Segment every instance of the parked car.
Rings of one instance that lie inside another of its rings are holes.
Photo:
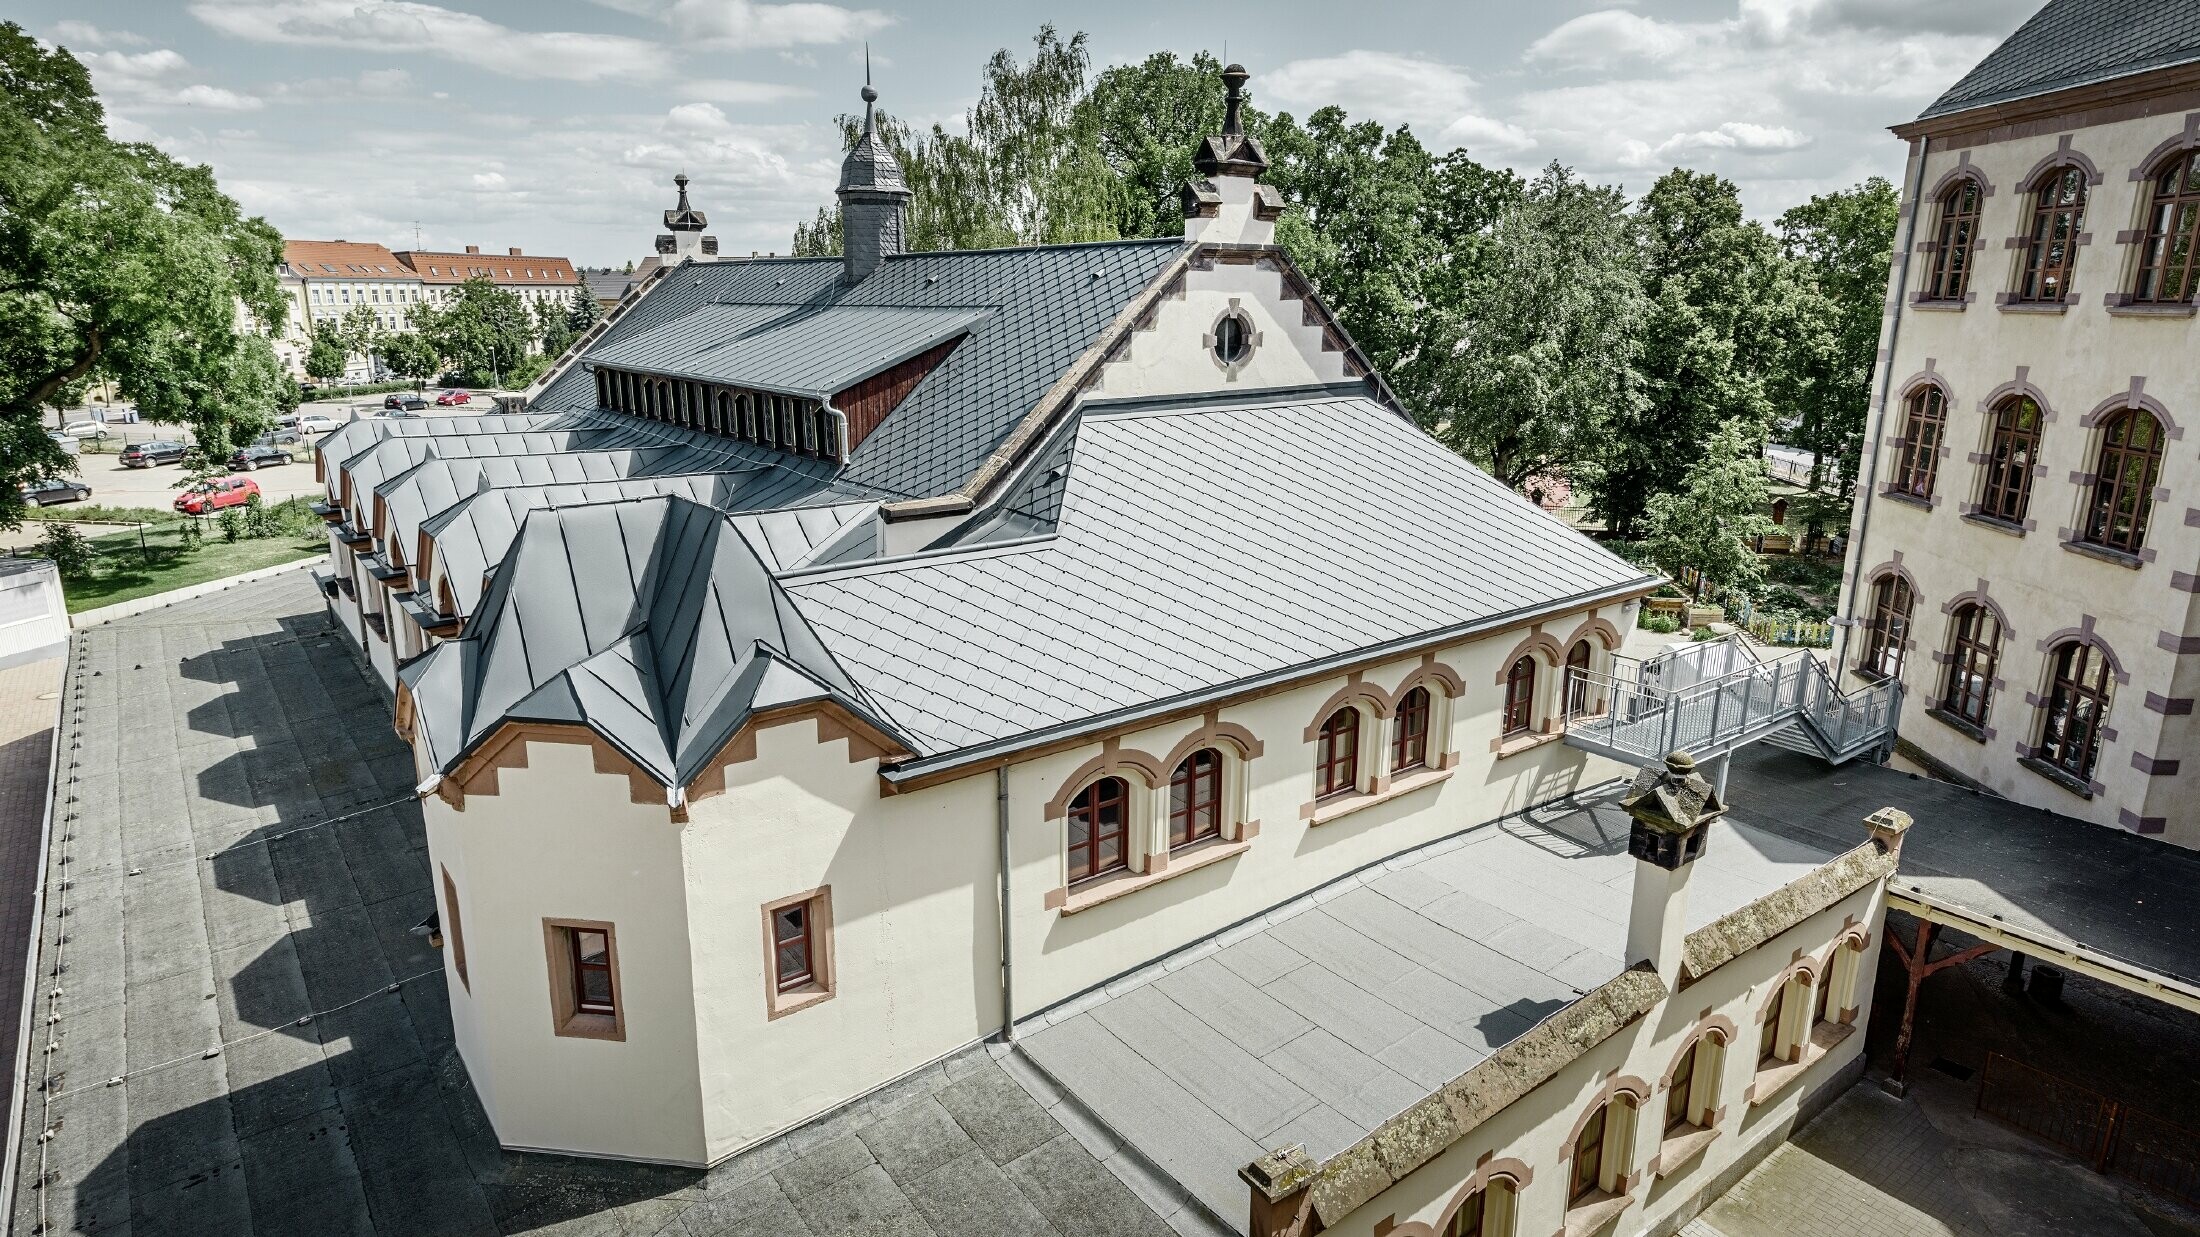
[[[62,425],[59,432],[68,437],[79,440],[89,439],[102,441],[110,437],[110,431],[104,423],[91,420],[79,420]]]
[[[439,406],[462,406],[470,404],[473,398],[471,393],[455,390],[446,390],[438,395],[435,402]]]
[[[319,414],[307,414],[297,419],[296,427],[300,433],[308,435],[323,434],[337,429],[340,423],[331,417]]]
[[[319,389],[317,384],[309,382],[300,382],[299,387],[301,398],[310,398],[316,395]]]
[[[234,451],[229,461],[229,466],[236,471],[252,471],[264,466],[285,465],[293,462],[293,457],[287,447],[263,438]]]
[[[82,481],[68,478],[52,477],[24,484],[20,489],[26,505],[43,506],[89,499],[91,487]]]
[[[161,464],[180,463],[184,458],[187,448],[183,442],[168,440],[157,440],[125,446],[119,455],[119,461],[124,467],[147,468]]]
[[[302,442],[303,435],[295,425],[285,426],[279,424],[259,437],[255,442],[271,442],[279,445]]]
[[[386,396],[383,405],[384,410],[394,410],[400,408],[403,400],[415,397],[397,393],[393,393]]]
[[[256,482],[246,477],[232,476],[225,478],[198,483],[177,497],[173,506],[179,512],[190,515],[202,515],[216,510],[243,505],[260,492]]]
[[[424,398],[417,395],[405,395],[400,397],[394,397],[395,403],[385,402],[385,414],[392,414],[425,411],[431,406]]]

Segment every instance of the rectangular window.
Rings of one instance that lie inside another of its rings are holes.
[[[445,906],[444,923],[444,935],[450,946],[452,966],[463,987],[470,993],[463,929],[455,885],[447,869],[442,869],[442,882]]]
[[[830,886],[826,886],[765,904],[762,909],[765,957],[765,993],[768,1019],[774,1019],[829,999],[835,992]]]
[[[602,921],[544,919],[545,941],[550,977],[554,1033],[560,1036],[614,1040],[624,1040],[624,1015],[615,927]]]

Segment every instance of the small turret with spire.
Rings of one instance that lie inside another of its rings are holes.
[[[1219,243],[1272,245],[1275,223],[1283,211],[1282,197],[1273,187],[1257,183],[1269,164],[1259,140],[1245,132],[1243,121],[1244,87],[1250,75],[1241,65],[1232,63],[1220,75],[1226,89],[1225,115],[1221,134],[1205,137],[1194,156],[1194,167],[1202,175],[1186,184],[1182,193],[1187,239]]]
[[[692,258],[699,261],[713,260],[718,252],[717,237],[702,234],[707,225],[706,215],[690,205],[688,194],[689,179],[683,171],[674,177],[678,192],[677,205],[663,213],[663,223],[669,234],[658,235],[656,242],[657,252],[673,262]]]
[[[913,194],[907,186],[897,159],[877,131],[875,109],[878,93],[871,82],[868,54],[866,50],[866,82],[860,93],[865,105],[863,129],[845,157],[836,193],[841,205],[845,283],[859,283],[890,256],[904,252],[904,211]]]

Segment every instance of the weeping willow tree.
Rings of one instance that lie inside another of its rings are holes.
[[[1120,180],[1101,153],[1096,114],[1088,105],[1090,57],[1083,32],[1063,40],[1051,25],[1040,29],[1030,61],[1021,63],[1007,48],[996,52],[986,65],[980,99],[966,115],[967,134],[952,134],[938,124],[923,132],[884,112],[877,117],[879,135],[898,158],[913,196],[906,220],[907,246],[913,250],[969,249],[1116,239],[1123,191]],[[799,257],[837,254],[841,248],[839,209],[830,206],[796,230],[794,251]],[[860,115],[841,115],[844,146],[852,145],[862,126]]]

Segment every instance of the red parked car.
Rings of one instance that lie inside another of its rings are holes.
[[[438,395],[435,402],[440,406],[461,406],[469,404],[473,398],[470,393],[456,390],[446,390]]]
[[[174,502],[174,509],[186,515],[203,515],[220,509],[245,505],[253,497],[260,493],[257,483],[248,477],[231,476],[226,478],[198,484],[185,491]]]

